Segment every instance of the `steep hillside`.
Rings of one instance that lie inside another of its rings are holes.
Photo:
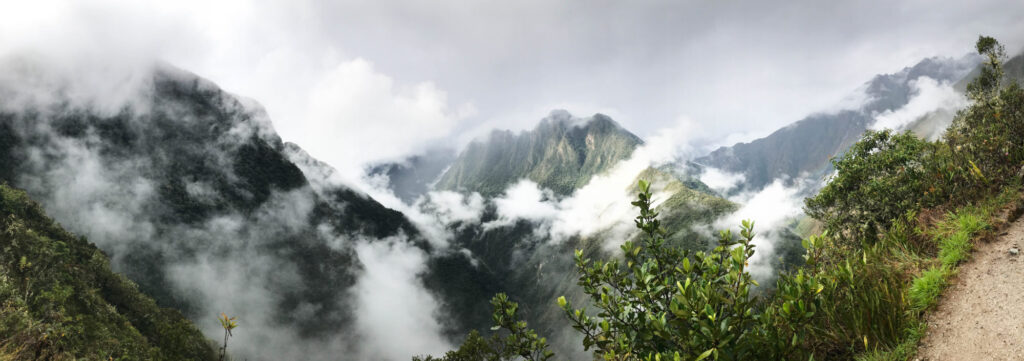
[[[69,230],[87,237],[111,256],[113,268],[124,273],[162,306],[177,307],[193,320],[210,320],[221,311],[236,314],[248,324],[247,337],[237,341],[244,354],[287,359],[306,355],[300,340],[318,340],[352,332],[354,294],[350,290],[364,271],[354,249],[356,242],[374,242],[381,237],[424,245],[406,217],[349,188],[327,185],[315,186],[291,157],[295,155],[274,132],[264,111],[257,105],[224,92],[215,85],[192,74],[164,65],[157,66],[137,84],[114,94],[87,92],[92,99],[79,99],[73,91],[75,84],[31,62],[6,62],[0,72],[0,179],[23,189]],[[357,335],[342,339],[351,350],[359,348]],[[111,107],[108,97],[129,95]]]
[[[954,82],[965,76],[978,62],[976,57],[957,59],[928,58],[895,74],[878,75],[865,85],[867,102],[857,109],[812,115],[774,132],[770,135],[753,141],[720,148],[694,161],[699,164],[745,175],[745,189],[759,189],[779,178],[793,179],[805,176],[818,177],[830,170],[829,159],[841,153],[860,138],[863,133],[873,122],[876,114],[889,110],[895,110],[907,104],[913,94],[912,81],[924,76],[940,81]]]
[[[9,353],[15,360],[58,359],[211,360],[216,358],[211,341],[207,340],[195,326],[175,310],[158,307],[155,301],[137,288],[136,284],[111,270],[107,256],[84,238],[74,236],[45,215],[41,207],[23,192],[0,184],[0,266],[0,350]]]
[[[510,185],[523,178],[529,179],[561,195],[566,195],[589,182],[591,177],[606,170],[619,161],[628,158],[634,149],[642,143],[641,139],[625,130],[607,116],[600,114],[585,119],[575,118],[565,111],[555,111],[532,130],[516,134],[510,131],[495,131],[486,139],[469,144],[452,165],[441,177],[436,187],[443,190],[476,191],[487,196],[500,194]]]

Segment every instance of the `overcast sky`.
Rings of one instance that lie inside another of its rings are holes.
[[[811,112],[834,108],[874,74],[894,72],[932,55],[958,57],[970,51],[979,33],[995,36],[1014,54],[1024,46],[1024,2],[983,0],[971,1],[707,1],[554,1],[546,0],[460,1],[313,1],[123,1],[1,0],[0,5],[0,53],[39,51],[74,61],[120,67],[157,58],[209,78],[231,92],[257,100],[265,106],[281,136],[345,171],[370,161],[399,157],[436,144],[459,144],[491,128],[530,129],[553,108],[564,108],[579,116],[603,112],[644,138],[685,123],[692,141],[725,143],[764,135]]]

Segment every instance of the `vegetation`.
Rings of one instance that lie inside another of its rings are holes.
[[[528,327],[527,323],[519,318],[519,303],[510,301],[505,293],[499,293],[492,298],[491,303],[494,309],[493,318],[495,325],[492,330],[506,329],[507,336],[503,338],[498,334],[494,334],[490,339],[482,338],[476,330],[471,332],[462,346],[458,350],[450,351],[440,360],[430,356],[412,358],[416,361],[507,361],[523,359],[530,361],[544,361],[553,357],[553,353],[548,349],[546,339],[538,336],[536,332]]]
[[[158,307],[153,299],[139,291],[136,285],[124,277],[111,271],[107,257],[98,249],[83,238],[75,237],[45,216],[40,206],[30,200],[24,192],[0,184],[0,312],[0,357],[6,360],[52,359],[57,360],[91,359],[136,360],[215,360],[216,356],[212,345],[196,328],[177,311]]]
[[[926,328],[921,315],[935,305],[958,265],[969,258],[973,241],[990,233],[1005,206],[1020,198],[1021,167],[1024,163],[1024,90],[1002,80],[1003,48],[992,38],[980,37],[976,49],[988,58],[978,78],[967,87],[972,105],[960,111],[941,141],[927,142],[907,133],[869,132],[833,163],[837,172],[819,194],[806,200],[806,212],[825,224],[825,232],[803,240],[805,265],[779,275],[774,289],[751,293],[758,285],[745,268],[755,251],[753,222],[743,222],[738,239],[725,230],[713,251],[692,253],[665,241],[666,232],[651,204],[650,184],[640,180],[640,192],[634,204],[640,210],[635,222],[645,237],[622,245],[622,259],[595,260],[576,252],[577,281],[589,298],[576,306],[563,296],[555,301],[582,337],[583,347],[604,360],[662,360],[825,359],[906,360],[912,357]],[[442,360],[459,360],[469,352],[484,352],[476,359],[499,360],[490,351],[506,350],[512,345],[523,347],[517,355],[538,354],[548,357],[546,343],[522,323],[501,322],[509,315],[506,308],[496,307],[496,329],[528,337],[489,340],[474,332],[461,348],[446,355]]]
[[[224,339],[223,344],[219,351],[220,351],[219,359],[222,361],[227,357],[227,344],[229,337],[233,336],[231,331],[238,326],[236,321],[238,317],[228,317],[226,314],[222,313],[218,320],[224,330]]]

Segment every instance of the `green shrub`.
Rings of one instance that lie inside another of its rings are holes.
[[[861,243],[871,244],[877,241],[879,234],[891,226],[893,220],[902,216],[909,210],[915,210],[930,203],[930,184],[926,181],[927,169],[926,164],[933,156],[937,148],[935,144],[924,141],[908,132],[900,133],[885,131],[868,131],[860,141],[853,145],[851,149],[832,163],[837,172],[817,195],[805,201],[805,210],[808,215],[823,222],[828,230],[838,239],[846,241],[841,246],[850,249]]]

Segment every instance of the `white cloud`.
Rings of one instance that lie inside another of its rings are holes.
[[[516,219],[524,219],[534,221],[544,220],[558,215],[557,201],[552,191],[540,188],[538,184],[528,179],[522,179],[516,183],[508,187],[503,194],[493,200],[501,218],[500,222],[507,224]]]
[[[739,173],[732,173],[711,167],[705,167],[703,172],[700,175],[700,180],[714,190],[722,194],[724,194],[733,189],[744,181],[745,177]]]
[[[788,224],[804,213],[802,209],[803,202],[800,194],[801,186],[786,186],[782,180],[778,179],[759,191],[742,193],[729,199],[734,202],[741,205],[737,211],[722,217],[712,225],[714,230],[731,230],[735,233],[743,220],[749,220],[754,221],[754,230],[756,234],[753,243],[756,247],[754,255],[751,259],[751,274],[761,279],[768,279],[774,275],[774,270],[771,264],[776,244],[780,241],[779,233],[786,228]]]
[[[438,313],[438,304],[431,294],[424,289],[418,276],[425,270],[426,253],[402,240],[393,239],[358,243],[356,250],[366,270],[351,292],[357,300],[356,311],[356,324],[360,330],[364,347],[360,359],[398,361],[408,360],[413,355],[442,354],[453,346],[441,337],[441,328],[434,316]]]
[[[630,204],[636,195],[631,193],[638,175],[647,168],[678,159],[690,152],[685,142],[695,124],[683,118],[674,127],[659,130],[656,135],[635,150],[629,158],[618,163],[605,173],[596,175],[585,185],[569,196],[559,199],[548,190],[539,189],[537,183],[527,180],[521,180],[508,188],[504,194],[494,200],[500,219],[491,226],[508,224],[515,219],[524,219],[539,222],[543,226],[538,230],[546,234],[556,243],[572,236],[591,236],[600,232],[603,239],[609,241],[606,245],[609,249],[615,248],[636,230],[631,220],[635,215],[636,209]],[[655,206],[666,198],[662,193],[655,197]]]
[[[315,157],[335,166],[344,174],[359,174],[363,165],[371,162],[394,159],[411,153],[425,150],[425,146],[449,135],[462,119],[473,113],[471,105],[464,105],[456,109],[450,109],[445,92],[428,82],[409,86],[397,85],[392,78],[376,71],[371,63],[362,58],[340,64],[323,76],[310,91],[308,113],[301,128],[308,129],[295,140]]]
[[[221,1],[41,0],[0,2],[0,54],[30,48],[53,54],[54,58],[120,69],[144,59],[162,59],[210,78],[227,89],[262,101],[285,140],[305,139],[321,123],[309,122],[310,98],[323,81],[359,59],[374,63],[373,72],[394,80],[392,98],[436,101],[444,92],[449,116],[463,114],[462,104],[475,104],[480,114],[448,128],[453,139],[485,122],[516,130],[532,123],[537,107],[550,104],[574,104],[586,109],[610,109],[643,137],[669,123],[683,113],[709,125],[709,140],[742,132],[759,136],[814,111],[827,108],[873,75],[893,71],[931,55],[958,56],[969,51],[978,34],[992,34],[1009,45],[1011,54],[1018,50],[1024,23],[1019,22],[1024,7],[998,0],[982,0],[969,3],[899,2],[855,2],[773,5],[745,1],[731,5],[687,3],[604,3],[592,6],[531,0],[513,3],[438,1],[428,6],[414,2],[321,1],[317,0]],[[401,142],[401,137],[378,148],[417,149]],[[416,119],[431,119],[439,108],[427,106]],[[435,84],[422,95],[412,95],[421,84]],[[333,149],[329,145],[299,144],[305,147]],[[610,13],[618,19],[613,25],[603,21]],[[325,158],[332,155],[318,150],[314,155]],[[683,41],[663,34],[683,34]]]
[[[466,195],[457,192],[449,191],[434,191],[427,194],[424,200],[419,203],[420,207],[428,209],[438,216],[440,221],[445,224],[450,224],[456,222],[460,222],[475,223],[479,221],[484,208],[484,198],[478,193],[473,193]]]
[[[939,82],[931,78],[923,76],[909,82],[913,94],[906,105],[893,111],[888,110],[875,116],[875,123],[869,127],[876,130],[885,129],[903,130],[914,122],[930,114],[941,111],[952,113],[968,104],[966,97],[955,90],[949,82]]]

